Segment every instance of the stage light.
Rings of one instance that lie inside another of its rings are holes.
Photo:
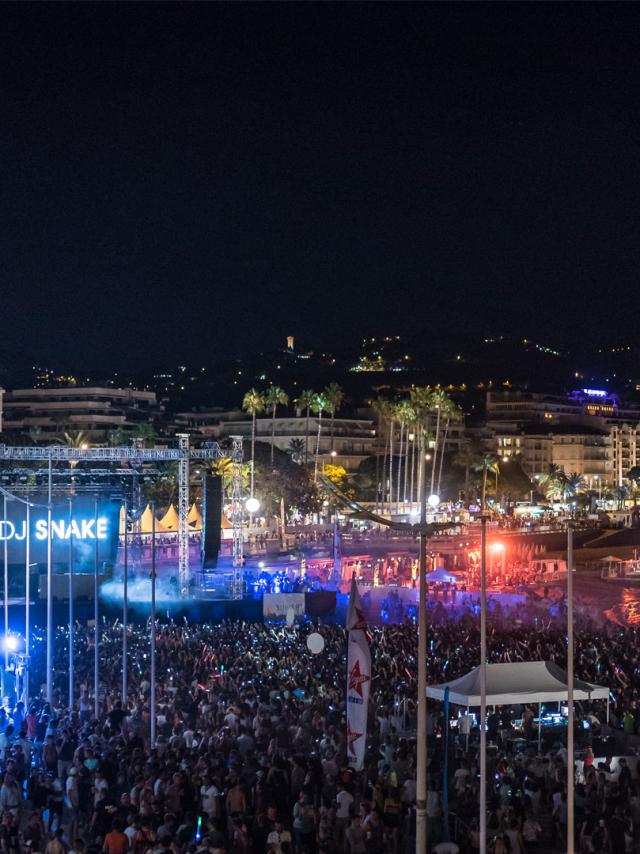
[[[437,494],[432,494],[428,497],[427,502],[432,509],[437,508],[440,502],[440,498]]]
[[[256,497],[251,497],[246,500],[245,505],[246,509],[249,513],[253,513],[257,512],[260,508],[260,502]]]
[[[18,647],[18,638],[12,635],[9,635],[4,638],[4,647],[6,651],[11,652],[15,652]]]
[[[495,552],[500,552],[504,551],[504,544],[500,542],[496,542],[491,544],[491,550]]]

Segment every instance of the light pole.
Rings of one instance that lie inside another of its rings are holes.
[[[26,670],[24,681],[24,693],[25,707],[27,707],[29,698],[30,642],[30,506],[27,502],[26,510],[25,562],[25,648]]]
[[[574,791],[575,779],[574,756],[574,633],[573,620],[573,526],[569,524],[567,530],[567,673],[568,701],[567,758],[567,850],[568,854],[574,854]]]
[[[426,657],[427,653],[426,564],[427,531],[426,524],[427,498],[426,465],[427,455],[421,453],[421,482],[422,490],[420,510],[419,559],[419,627],[418,650],[417,743],[416,810],[416,854],[425,854],[427,846],[427,736]]]
[[[127,698],[127,645],[128,639],[127,635],[128,627],[128,548],[127,525],[127,500],[125,499],[123,504],[124,516],[124,539],[123,600],[123,616],[122,620],[123,624],[122,655],[122,706],[126,708]]]
[[[480,734],[480,803],[479,807],[480,817],[480,852],[486,852],[486,729],[485,725],[486,717],[486,586],[486,524],[487,518],[484,514],[481,518],[481,596],[480,629]]]
[[[156,699],[155,695],[156,691],[156,636],[155,632],[156,610],[156,553],[155,530],[155,502],[151,504],[152,513],[152,554],[151,577],[151,610],[150,649],[151,659],[150,692],[150,745],[152,750],[155,746],[156,724]]]
[[[47,517],[47,631],[46,654],[46,692],[47,702],[51,704],[53,697],[53,635],[54,631],[53,620],[52,562],[52,459],[49,455],[48,464],[48,494]]]
[[[72,526],[73,510],[72,499],[69,497],[69,537],[68,560],[68,590],[69,604],[68,608],[69,630],[69,697],[68,703],[70,712],[73,710],[74,696],[74,620],[73,597],[73,543]]]
[[[94,710],[95,718],[98,719],[99,715],[99,606],[98,602],[99,586],[99,541],[97,535],[95,539],[94,564],[94,670]],[[98,525],[99,500],[96,496],[95,503],[95,530],[97,533]]]
[[[9,623],[8,614],[8,556],[7,521],[7,497],[3,494],[3,521],[4,519],[3,532],[4,539],[3,546],[4,570],[4,669],[6,674],[8,670],[9,659],[8,634]]]

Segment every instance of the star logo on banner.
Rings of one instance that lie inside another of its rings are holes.
[[[358,658],[349,674],[348,688],[356,691],[362,699],[363,696],[362,685],[370,680],[370,676],[361,673],[359,660]]]
[[[362,630],[366,631],[367,625],[365,616],[364,611],[360,608],[354,606],[354,610],[357,618],[353,626],[351,626],[350,630]]]
[[[348,752],[355,755],[354,742],[363,736],[363,734],[352,731],[350,724],[348,721],[347,728],[347,732]]]

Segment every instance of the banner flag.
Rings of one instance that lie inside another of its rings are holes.
[[[355,578],[352,581],[346,627],[348,631],[347,692],[347,753],[349,766],[358,771],[363,769],[366,745],[368,709],[371,677],[371,658],[367,633],[367,627]]]

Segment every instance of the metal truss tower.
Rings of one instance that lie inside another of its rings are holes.
[[[189,556],[189,536],[188,525],[189,503],[189,434],[177,434],[181,456],[179,461],[178,484],[178,515],[179,519],[178,532],[178,572],[180,593],[183,598],[187,597],[189,590],[190,575]]]
[[[243,442],[242,437],[232,436],[232,443],[231,473],[232,479],[231,514],[233,533],[233,558],[232,599],[242,599],[243,593],[243,566],[244,562],[242,518],[243,513],[242,496],[243,485],[242,479]]]

